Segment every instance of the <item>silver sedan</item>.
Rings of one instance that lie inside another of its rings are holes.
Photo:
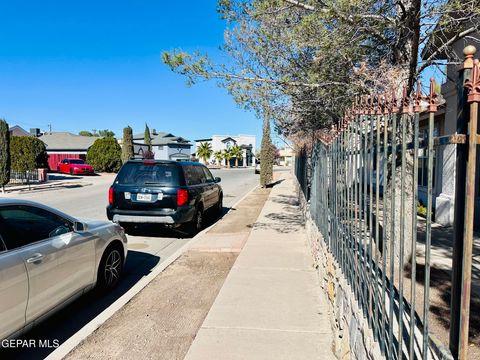
[[[108,290],[116,286],[120,278],[127,254],[127,239],[122,228],[112,222],[80,220],[48,207],[32,202],[10,199],[0,199],[0,340],[18,336],[95,286],[102,290]]]

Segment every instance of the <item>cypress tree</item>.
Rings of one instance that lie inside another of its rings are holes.
[[[145,144],[148,145],[149,150],[151,151],[152,144],[151,141],[151,137],[150,130],[147,124],[145,124],[144,141]]]
[[[10,180],[10,169],[11,165],[9,144],[10,142],[10,138],[9,127],[5,120],[0,119],[0,185],[2,188],[2,192],[5,192],[4,187]]]
[[[133,159],[134,155],[133,136],[132,129],[129,125],[123,129],[122,155],[122,159],[124,163],[125,162],[131,159]]]
[[[265,112],[263,122],[263,133],[262,137],[260,159],[261,163],[260,170],[260,183],[262,187],[265,187],[273,181],[273,156],[272,145],[270,135],[270,121],[268,116]]]

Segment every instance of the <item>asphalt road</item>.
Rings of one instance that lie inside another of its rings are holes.
[[[129,251],[122,282],[113,292],[102,296],[93,292],[85,295],[23,336],[24,339],[49,340],[52,345],[56,339],[61,344],[100,313],[129,289],[156,266],[162,263],[178,249],[190,240],[180,233],[156,228],[144,228],[135,230],[135,236],[129,235]],[[92,219],[107,220],[105,209],[107,204],[108,190],[115,176],[107,175],[87,177],[69,176],[59,176],[72,181],[71,187],[48,190],[26,192],[18,194],[7,194],[7,196],[39,202],[58,209],[75,217]],[[234,204],[258,184],[259,176],[254,174],[254,169],[224,169],[220,170],[212,170],[213,175],[223,178],[221,183],[224,193],[224,214]],[[54,347],[46,347],[33,349],[27,348],[8,351],[8,355],[18,359],[43,358],[53,351]],[[211,218],[207,226],[219,219]],[[5,351],[0,351],[0,357]]]

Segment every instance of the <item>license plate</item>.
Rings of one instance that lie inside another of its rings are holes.
[[[143,194],[139,193],[138,195],[137,193],[137,201],[143,201],[148,202],[152,201],[152,195],[150,194]]]

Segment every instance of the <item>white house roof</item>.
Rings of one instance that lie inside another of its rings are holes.
[[[176,136],[170,133],[164,132],[151,132],[151,141],[152,145],[157,146],[172,144],[182,144],[191,146],[190,141],[182,137]],[[144,133],[138,133],[133,136],[133,140],[144,140]]]

